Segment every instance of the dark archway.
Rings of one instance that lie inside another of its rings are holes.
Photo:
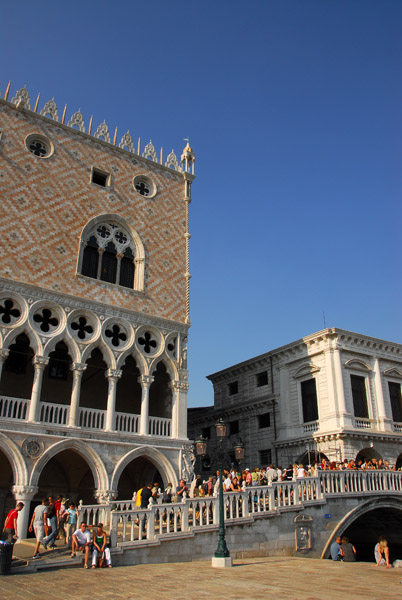
[[[159,471],[151,461],[145,457],[141,456],[131,461],[124,469],[119,479],[117,500],[127,500],[132,498],[133,492],[137,492],[141,488],[145,486],[149,483],[157,483],[162,490],[165,484]]]
[[[402,467],[402,453],[400,454],[399,454],[396,461],[396,465],[395,466],[396,470],[400,470]]]
[[[162,361],[157,364],[156,370],[152,373],[154,380],[150,387],[149,398],[149,416],[165,418],[172,418],[172,392],[170,383],[171,381],[165,365]]]
[[[94,495],[95,488],[93,474],[86,460],[79,454],[76,451],[68,449],[60,452],[50,459],[43,469],[38,482],[39,490],[35,498],[39,501],[43,497],[51,495],[55,497],[61,495],[68,499],[77,503],[82,500],[84,504],[92,504],[96,502]]]
[[[57,343],[54,351],[49,354],[49,362],[45,369],[42,382],[41,397],[41,402],[49,402],[66,405],[70,405],[73,377],[71,367],[72,362],[67,345],[62,341]]]
[[[6,455],[0,450],[0,517],[2,526],[3,528],[4,521],[7,514],[15,505],[15,500],[11,489],[14,483],[14,477],[12,467]]]
[[[0,394],[6,396],[17,398],[29,399],[31,396],[34,373],[34,369],[32,359],[34,355],[34,351],[30,346],[29,338],[24,334],[20,334],[9,348],[9,353],[2,370],[2,375],[0,385]]]
[[[370,461],[373,459],[379,460],[382,459],[381,455],[372,447],[368,447],[360,450],[356,456],[355,461],[356,465],[360,461],[364,462],[365,460]]]
[[[140,376],[140,372],[133,357],[128,355],[122,368],[122,375],[117,385],[116,394],[116,412],[126,413],[139,415],[141,412],[141,399],[142,393],[141,386],[138,380]]]
[[[374,562],[374,548],[380,536],[385,536],[388,541],[390,549],[390,561],[402,558],[402,505],[400,510],[392,507],[383,507],[374,509],[360,516],[341,534],[347,536],[355,547],[357,552],[356,556],[358,561]]]
[[[87,368],[84,372],[82,377],[80,399],[80,406],[86,408],[90,408],[102,410],[106,410],[107,406],[108,386],[108,382],[106,376],[107,366],[103,358],[102,352],[96,347],[92,352],[90,357],[87,361]]]

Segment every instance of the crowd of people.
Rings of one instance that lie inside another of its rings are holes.
[[[84,552],[84,567],[88,568],[89,553],[92,553],[92,568],[95,569],[98,565],[112,567],[109,545],[107,541],[107,536],[102,523],[98,524],[92,535],[83,521],[78,528],[78,509],[74,502],[69,502],[60,496],[54,501],[53,496],[43,498],[40,504],[35,507],[28,530],[34,532],[36,540],[33,559],[38,559],[41,555],[39,551],[41,544],[45,550],[56,548],[55,542],[59,539],[63,541],[63,545],[71,549],[71,558],[75,557],[77,552]],[[15,508],[9,512],[4,523],[3,536],[5,541],[12,545],[18,538],[18,515],[25,505],[20,501]]]

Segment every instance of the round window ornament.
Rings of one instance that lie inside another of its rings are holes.
[[[35,156],[39,158],[48,158],[52,155],[54,151],[54,147],[51,141],[46,137],[40,134],[35,133],[27,136],[25,140],[25,144],[28,150]]]
[[[147,198],[153,198],[156,194],[156,187],[152,180],[148,176],[142,175],[138,175],[133,178],[133,186],[136,192],[143,196]]]
[[[32,459],[36,459],[43,453],[44,449],[44,445],[42,440],[35,438],[32,437],[25,439],[22,445],[22,451],[25,456]]]

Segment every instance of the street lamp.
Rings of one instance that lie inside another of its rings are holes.
[[[227,567],[232,566],[232,560],[226,544],[225,536],[224,515],[223,488],[223,452],[222,445],[223,441],[226,436],[226,426],[222,419],[219,419],[215,425],[217,438],[219,442],[218,458],[219,460],[219,477],[220,481],[219,486],[219,537],[217,549],[213,558],[212,559],[212,567]]]
[[[215,426],[217,438],[219,442],[218,456],[219,462],[219,537],[217,549],[212,559],[212,566],[221,568],[224,567],[232,567],[232,561],[225,539],[224,516],[223,491],[223,453],[222,446],[223,440],[226,436],[226,426],[222,419],[219,419]],[[197,455],[201,456],[206,454],[207,443],[205,438],[201,437],[195,441]]]
[[[240,442],[234,446],[234,448],[235,458],[239,466],[239,470],[241,473],[241,462],[244,458],[245,451],[244,448],[243,444]]]

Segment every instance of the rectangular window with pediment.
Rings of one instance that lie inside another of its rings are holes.
[[[304,423],[318,420],[318,407],[316,385],[316,380],[312,378],[301,382],[301,393],[302,401],[303,419]]]
[[[389,393],[390,397],[392,413],[392,417],[394,422],[402,423],[402,394],[401,387],[400,383],[394,382],[388,382]]]
[[[354,412],[355,417],[368,419],[369,415],[367,399],[366,382],[366,378],[362,376],[355,375],[351,375],[351,385],[353,402]]]

